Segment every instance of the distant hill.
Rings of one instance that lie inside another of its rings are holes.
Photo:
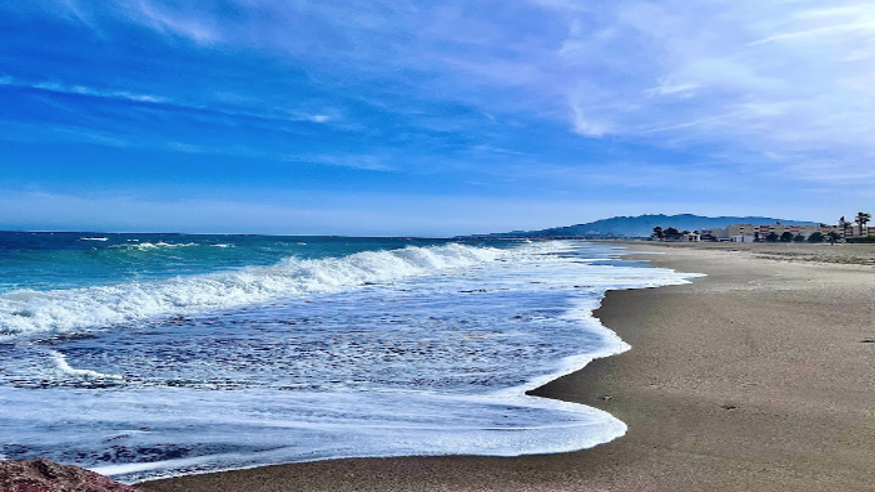
[[[686,230],[692,231],[707,228],[721,228],[731,224],[746,224],[765,225],[779,222],[783,224],[817,225],[813,222],[777,219],[766,217],[742,217],[732,216],[708,217],[689,214],[673,215],[660,215],[642,215],[633,217],[627,216],[615,217],[582,224],[544,229],[535,231],[515,231],[507,233],[489,234],[484,236],[493,237],[645,237],[650,236],[654,227],[659,226],[664,228],[673,227],[681,231]]]

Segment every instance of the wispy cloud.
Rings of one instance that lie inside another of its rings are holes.
[[[747,44],[747,46],[754,46],[781,41],[801,41],[815,39],[822,41],[832,37],[839,37],[845,35],[854,35],[858,33],[864,34],[875,30],[875,23],[870,20],[864,21],[856,21],[817,27],[808,29],[777,34]],[[804,11],[795,16],[800,19],[818,19],[824,17],[823,15],[806,15]]]
[[[188,9],[182,13],[172,11],[157,3],[152,3],[145,0],[141,0],[136,4],[137,8],[131,10],[141,22],[162,33],[184,37],[190,39],[199,44],[207,45],[220,41],[220,36],[218,30],[209,17],[200,15],[199,9]]]
[[[623,1],[602,8],[601,21],[589,29],[574,28],[594,21],[590,12],[562,2],[543,2],[569,18],[569,36],[558,52],[580,70],[567,75],[582,81],[579,89],[569,87],[568,98],[573,127],[582,134],[594,136],[615,135],[677,138],[677,130],[684,129],[687,140],[708,141],[725,145],[780,149],[813,150],[836,145],[854,145],[868,149],[875,149],[875,100],[871,91],[875,56],[875,2],[845,2],[825,10],[822,3],[805,0],[768,4],[753,1],[711,2],[704,4],[676,1],[661,2]],[[584,73],[585,66],[598,67],[603,73]],[[611,56],[621,59],[618,66],[604,60]]]
[[[326,114],[309,114],[280,108],[258,107],[224,107],[218,103],[182,101],[165,96],[42,81],[27,82],[10,76],[0,76],[0,86],[57,95],[91,98],[115,104],[124,104],[124,118],[117,116],[118,109],[112,110],[108,117],[94,111],[99,106],[95,103],[80,105],[64,99],[43,99],[43,103],[54,108],[56,113],[63,113],[76,116],[53,122],[45,120],[37,124],[21,121],[0,122],[4,129],[3,139],[21,142],[81,142],[119,148],[162,149],[191,154],[211,154],[292,162],[304,162],[372,170],[390,170],[388,166],[372,155],[315,155],[305,149],[294,152],[292,145],[276,145],[277,138],[262,138],[258,143],[250,143],[242,139],[223,141],[214,139],[206,142],[197,136],[187,142],[185,133],[176,133],[170,128],[144,127],[142,121],[183,120],[202,126],[216,126],[239,131],[243,127],[266,130],[275,135],[299,136],[314,132],[306,127],[332,125],[334,131],[344,131],[343,116],[336,110]]]
[[[137,103],[146,103],[161,107],[171,108],[182,111],[196,111],[234,117],[257,119],[279,122],[284,121],[288,122],[307,121],[318,123],[326,123],[335,118],[325,114],[308,114],[280,108],[258,108],[254,110],[224,108],[218,104],[213,104],[175,100],[169,97],[147,94],[138,94],[122,90],[100,89],[79,85],[68,85],[55,82],[47,82],[43,81],[29,82],[18,80],[10,76],[0,76],[0,86],[6,86],[29,89],[33,89],[61,94],[82,96]]]
[[[687,190],[713,182],[739,189],[760,178],[825,183],[838,189],[855,180],[870,179],[875,147],[875,0],[800,0],[764,2],[760,0],[620,0],[609,2],[570,0],[503,0],[422,2],[410,0],[342,1],[203,0],[195,4],[158,0],[135,0],[100,4],[83,0],[34,1],[0,4],[9,31],[19,24],[62,31],[64,42],[45,51],[41,35],[23,28],[1,47],[28,46],[33,56],[10,54],[0,86],[10,97],[0,124],[25,141],[42,137],[174,151],[182,161],[201,155],[238,158],[241,166],[303,163],[299,168],[337,168],[335,178],[365,170],[387,179],[372,186],[393,187],[402,177],[424,188],[482,183],[481,189],[516,196],[531,193],[595,193],[597,187],[635,192],[682,181]],[[25,101],[17,96],[27,91],[40,93]]]
[[[79,85],[67,85],[56,82],[36,81],[38,82],[27,82],[16,79],[10,76],[0,76],[0,85],[22,88],[35,89],[62,94],[77,95],[87,96],[108,99],[122,100],[134,102],[153,103],[171,103],[169,98],[147,94],[137,94],[122,90],[101,90]]]
[[[603,138],[607,136],[711,142],[715,144],[756,146],[766,150],[794,146],[795,150],[818,149],[835,144],[875,148],[875,95],[872,91],[875,61],[875,2],[840,0],[827,7],[815,0],[765,3],[753,0],[725,0],[710,2],[623,0],[595,5],[569,0],[532,0],[512,5],[490,1],[475,4],[453,1],[434,5],[403,1],[355,5],[333,2],[280,4],[263,0],[209,1],[194,7],[158,0],[143,0],[122,4],[102,13],[82,2],[65,0],[77,18],[112,17],[150,29],[160,35],[186,39],[202,47],[253,51],[302,62],[315,78],[331,76],[335,83],[345,77],[351,91],[376,82],[407,98],[458,101],[490,114],[525,111],[545,119],[566,119],[571,130],[587,137]],[[332,120],[323,112],[298,116],[320,123]]]

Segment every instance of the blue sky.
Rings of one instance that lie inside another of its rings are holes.
[[[693,213],[708,215],[763,215],[828,222],[875,208],[875,2],[830,0],[585,1],[581,0],[367,1],[242,0],[179,2],[153,0],[0,2],[0,176],[0,228],[301,234],[447,235],[551,227],[619,215]]]

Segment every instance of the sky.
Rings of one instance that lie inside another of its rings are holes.
[[[875,206],[875,1],[813,0],[477,0],[412,1],[402,0],[200,0],[196,2],[149,0],[30,0],[0,4],[0,229],[437,236],[553,227],[615,216],[646,214],[756,215],[831,223]]]

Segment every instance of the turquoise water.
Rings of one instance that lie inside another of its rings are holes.
[[[253,266],[272,265],[285,258],[317,259],[345,256],[363,251],[396,249],[408,246],[428,246],[442,244],[447,240],[403,238],[369,238],[235,235],[125,234],[58,232],[52,233],[0,232],[0,293],[23,289],[48,290],[111,284],[121,282],[163,279],[179,275],[194,275]]]
[[[505,456],[578,450],[618,438],[626,426],[607,413],[586,406],[526,396],[526,391],[602,357],[625,351],[629,347],[591,315],[607,290],[649,287],[687,282],[687,275],[617,260],[617,248],[572,241],[468,243],[434,239],[50,233],[0,233],[0,458],[20,459],[41,456],[90,468],[126,481],[278,463],[358,456],[469,454]]]

